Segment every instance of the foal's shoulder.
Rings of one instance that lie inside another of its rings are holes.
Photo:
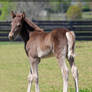
[[[46,36],[48,33],[47,32],[35,31],[30,33],[30,37],[32,38],[36,37],[35,38]]]

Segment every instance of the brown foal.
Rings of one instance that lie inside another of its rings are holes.
[[[76,65],[75,67],[74,58],[74,54],[75,40],[75,36],[73,31],[69,31],[68,29],[59,28],[55,29],[50,32],[44,32],[44,30],[40,28],[31,21],[30,21],[25,17],[25,13],[22,13],[16,14],[13,12],[11,12],[12,17],[11,30],[9,34],[9,38],[10,40],[14,40],[18,34],[19,35],[20,35],[23,40],[25,44],[25,50],[28,57],[30,61],[30,65],[31,69],[29,74],[28,77],[28,87],[27,92],[30,92],[33,80],[34,80],[35,84],[35,92],[39,92],[39,87],[38,70],[38,65],[40,61],[41,58],[47,56],[51,53],[53,53],[56,57],[60,68],[62,73],[63,79],[63,92],[67,92],[68,84],[68,69],[66,65],[65,58],[67,58],[71,67],[71,71],[75,82],[75,86],[76,92],[78,92],[78,71]]]

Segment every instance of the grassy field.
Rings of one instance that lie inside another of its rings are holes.
[[[18,43],[10,42],[0,42],[0,92],[26,92],[27,86],[27,77],[29,70],[29,64],[28,59],[26,55],[24,50],[24,46],[22,42]],[[76,42],[76,57],[75,61],[77,66],[78,66],[79,72],[79,84],[80,92],[92,92],[92,41],[86,42],[88,41],[83,41],[85,42]],[[58,64],[55,57],[51,57],[51,58],[42,59],[40,64],[39,65],[39,72],[40,92],[63,92],[61,91],[62,87],[62,78],[60,70],[58,66]],[[69,89],[68,87],[69,92],[74,92],[74,84],[72,76],[70,71],[69,78]],[[32,87],[32,92],[34,92],[34,83]],[[66,61],[67,64],[70,70],[70,68],[68,62]]]

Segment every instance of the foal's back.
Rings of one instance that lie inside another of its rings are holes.
[[[70,31],[67,29],[62,28],[58,28],[51,31],[52,32],[48,32],[42,31],[44,32],[40,31],[37,31],[31,32],[30,37],[29,41],[30,39],[30,41],[34,40],[38,41],[38,40],[43,42],[43,41],[47,40],[47,41],[51,40],[55,40],[53,39],[58,40],[62,39],[62,40],[66,39],[66,32]]]

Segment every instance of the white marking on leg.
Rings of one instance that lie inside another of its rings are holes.
[[[30,92],[31,91],[32,81],[33,83],[33,78],[31,73],[29,73],[28,78],[28,85],[27,92]]]
[[[76,92],[79,92],[78,85],[78,71],[77,67],[73,64],[71,69],[73,77],[75,82],[75,86]]]

